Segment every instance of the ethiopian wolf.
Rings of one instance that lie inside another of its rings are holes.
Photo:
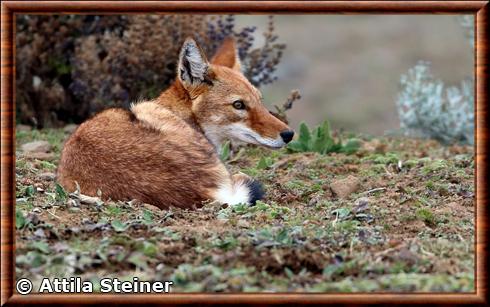
[[[269,113],[261,101],[261,94],[241,73],[235,42],[227,38],[209,63],[202,50],[193,39],[188,38],[182,46],[179,57],[176,81],[156,99],[137,103],[129,110],[114,108],[103,111],[80,125],[67,141],[63,149],[58,170],[58,180],[66,189],[74,190],[78,184],[82,194],[95,195],[101,190],[103,198],[117,200],[137,200],[164,208],[171,206],[190,208],[206,200],[218,201],[232,205],[240,203],[253,203],[264,195],[261,184],[244,174],[231,174],[220,160],[217,152],[222,142],[227,139],[279,149],[292,139],[294,132],[285,124]]]

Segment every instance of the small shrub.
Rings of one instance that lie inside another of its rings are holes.
[[[34,125],[38,127],[57,126],[70,121],[81,122],[95,113],[109,107],[127,107],[132,101],[154,98],[174,80],[179,49],[186,38],[192,36],[200,43],[208,57],[212,56],[225,38],[231,36],[236,40],[244,74],[254,85],[259,87],[272,82],[276,79],[274,73],[280,61],[285,45],[278,42],[278,37],[275,33],[273,17],[269,17],[269,24],[263,34],[265,38],[260,45],[254,46],[256,27],[235,28],[235,16],[179,15],[138,15],[124,16],[60,15],[47,16],[35,15],[18,15],[17,20],[16,51],[16,98],[17,114],[19,122]]]
[[[416,215],[418,219],[422,220],[425,224],[429,226],[433,226],[436,224],[436,220],[434,215],[429,209],[421,208],[416,211]]]
[[[102,35],[106,32],[116,33],[120,34],[127,24],[127,18],[123,16],[63,15],[30,15],[18,14],[16,19],[16,114],[18,122],[33,125],[38,127],[57,126],[62,121],[74,120],[79,121],[88,116],[89,103],[80,103],[70,90],[68,86],[72,83],[73,61],[76,43],[80,38],[92,35]]]
[[[287,124],[289,123],[287,116],[287,111],[291,110],[295,101],[300,99],[301,97],[300,91],[296,89],[297,90],[292,90],[289,96],[284,104],[280,106],[276,105],[274,105],[276,112],[272,111],[270,111],[270,113],[279,119]]]
[[[356,139],[350,139],[343,143],[341,139],[335,141],[331,134],[329,122],[326,120],[320,125],[311,131],[304,122],[300,124],[299,136],[298,139],[290,142],[287,147],[291,152],[317,152],[321,154],[327,154],[331,152],[339,152],[349,154],[355,153],[360,148],[360,142]]]
[[[474,144],[474,77],[469,77],[462,81],[460,87],[452,86],[447,88],[442,81],[434,78],[430,71],[430,64],[421,60],[416,66],[410,69],[407,74],[402,75],[400,80],[401,88],[397,100],[397,105],[400,121],[400,125],[406,135],[435,139],[447,144],[456,142]],[[462,15],[457,17],[460,24],[466,32],[472,51],[474,50],[474,17],[470,15]]]
[[[474,98],[473,93],[474,83],[472,78],[461,81],[461,88],[455,87],[451,87],[445,88],[444,83],[440,80],[435,79],[430,72],[430,65],[426,62],[419,62],[416,66],[410,69],[407,74],[401,76],[401,90],[397,99],[397,104],[401,127],[407,135],[418,136],[435,139],[445,143],[452,143],[457,142],[473,144],[474,128]]]

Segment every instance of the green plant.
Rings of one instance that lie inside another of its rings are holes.
[[[16,224],[16,228],[19,229],[23,228],[26,224],[26,219],[23,214],[21,210],[17,209],[16,210],[16,221],[15,219]]]
[[[416,211],[416,216],[426,224],[430,226],[432,226],[436,224],[436,219],[434,215],[429,209],[421,208]]]
[[[119,220],[113,220],[111,223],[111,225],[116,232],[122,232],[126,230],[129,226],[129,225]]]
[[[225,161],[229,160],[230,156],[230,141],[226,141],[221,145],[220,152],[220,157],[221,161],[225,162]]]
[[[264,157],[263,155],[257,164],[256,168],[259,169],[266,169],[272,166],[274,162],[274,160],[270,157]]]
[[[68,198],[68,194],[67,193],[62,186],[57,183],[56,182],[55,189],[55,197],[57,201],[65,202]]]
[[[304,122],[300,124],[299,136],[297,140],[294,140],[288,144],[287,148],[293,152],[317,152],[321,154],[327,154],[331,152],[337,152],[349,154],[355,153],[360,148],[360,141],[354,138],[348,139],[344,144],[339,136],[338,142],[332,137],[329,123],[326,119],[322,124],[310,131],[308,127]]]

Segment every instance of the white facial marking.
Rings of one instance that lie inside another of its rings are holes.
[[[224,138],[227,137],[222,134],[223,129],[221,127],[213,125],[203,125],[202,128],[204,132],[204,133],[208,139],[213,145],[217,151],[219,151]]]
[[[253,130],[241,123],[232,124],[228,130],[228,136],[233,139],[248,143],[256,144],[274,148],[279,148],[285,146],[286,144],[280,136],[275,139],[262,137],[262,136]]]
[[[241,123],[235,123],[227,126],[207,125],[202,127],[204,132],[206,136],[211,142],[218,151],[224,139],[228,138],[232,141],[234,141],[239,144],[240,142],[265,146],[273,148],[280,148],[286,145],[280,136],[278,138],[274,139],[262,137],[262,136],[253,130]]]

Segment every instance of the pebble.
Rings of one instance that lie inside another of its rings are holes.
[[[32,141],[34,142],[29,142],[22,145],[21,148],[24,153],[45,153],[49,152],[52,148],[51,144],[49,142],[45,141]]]
[[[248,228],[250,226],[249,222],[248,222],[244,220],[238,220],[237,225],[239,227],[244,228]]]
[[[70,134],[72,133],[77,129],[78,125],[74,124],[69,124],[67,125],[63,128],[63,130],[64,132]]]
[[[48,161],[52,161],[56,158],[55,157],[54,153],[36,152],[26,152],[25,154],[24,152],[24,157],[32,159],[43,160]]]
[[[358,199],[355,202],[353,210],[354,213],[359,213],[364,211],[368,209],[369,205],[369,199],[366,197],[362,197]]]
[[[45,172],[38,175],[38,177],[39,179],[47,181],[54,181],[56,177],[57,176],[53,173],[49,172]]]
[[[347,177],[342,179],[336,180],[330,184],[330,187],[332,191],[337,197],[341,198],[345,198],[349,196],[351,194],[357,191],[360,187],[360,181],[357,177],[350,175]]]
[[[16,130],[19,131],[27,132],[32,130],[32,127],[28,125],[26,125],[20,124],[16,126]]]

